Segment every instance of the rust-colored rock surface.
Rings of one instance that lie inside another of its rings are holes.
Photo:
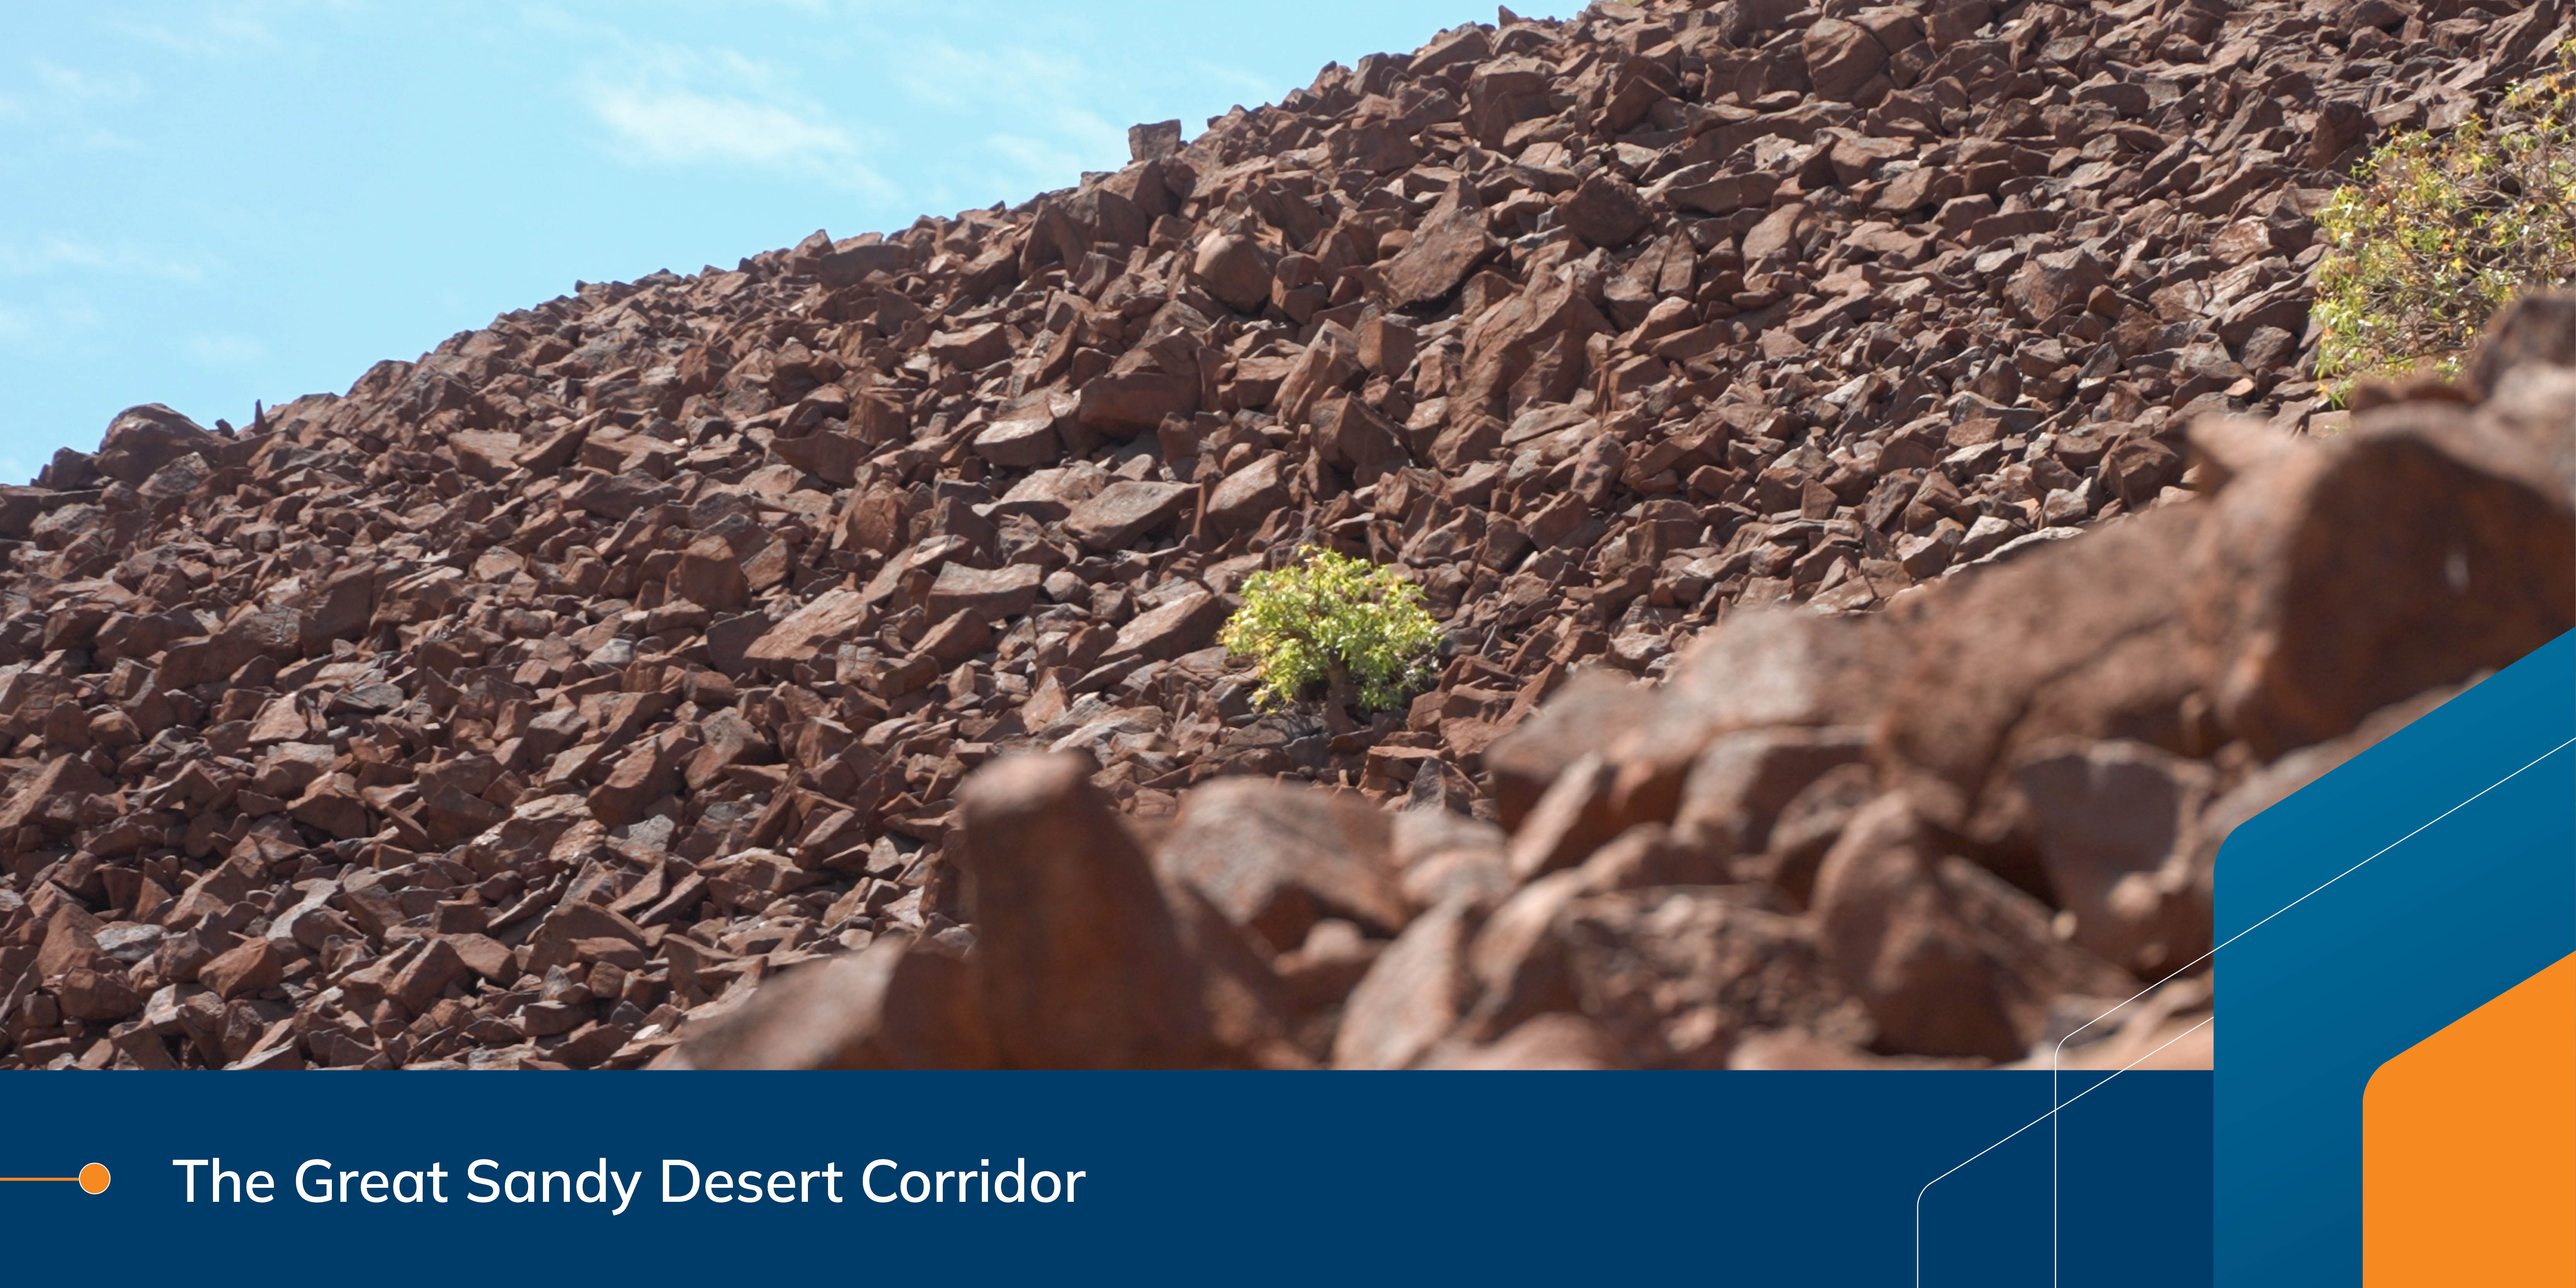
[[[1956,1067],[2021,1059],[2042,1036],[2193,963],[2208,938],[2208,857],[2229,826],[2414,712],[2576,625],[2576,304],[2537,296],[2503,314],[2461,387],[2382,390],[2330,413],[2313,378],[2314,217],[2349,163],[2382,132],[2454,124],[2546,59],[2569,29],[2563,5],[2437,0],[2355,27],[2292,4],[1790,6],[1653,1],[1447,31],[1420,51],[1336,64],[1271,106],[1132,131],[1133,163],[1022,203],[753,254],[732,268],[588,285],[229,428],[139,406],[0,497],[0,1067]],[[1431,685],[1398,711],[1257,707],[1250,664],[1216,643],[1248,577],[1319,545],[1403,568],[1443,628]]]

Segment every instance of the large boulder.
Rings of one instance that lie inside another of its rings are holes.
[[[1155,860],[1164,875],[1197,891],[1231,922],[1252,932],[1275,951],[1284,952],[1302,945],[1316,922],[1329,917],[1347,920],[1391,938],[1411,916],[1389,856],[1389,816],[1359,800],[1255,778],[1221,778],[1188,792]]]
[[[1193,1067],[1216,1062],[1216,1040],[1200,991],[1199,965],[1188,954],[1150,862],[1112,806],[1088,780],[1090,760],[1078,754],[1010,757],[981,769],[959,789],[965,906],[978,931],[981,997],[1001,1064],[1023,1068],[1130,1068]]]
[[[1272,259],[1253,238],[1235,232],[1217,231],[1204,236],[1195,249],[1191,270],[1192,278],[1213,297],[1238,312],[1257,313],[1270,298],[1273,279]]]
[[[2104,1010],[2137,987],[2131,977],[2055,939],[2046,908],[1972,864],[1941,852],[1945,847],[1900,793],[1872,802],[1846,827],[1818,873],[1812,910],[1830,977],[1864,1005],[1876,1029],[1879,1049],[1894,1053],[2007,1060],[2022,1056],[2043,1038],[2059,998],[2100,999]]]
[[[2210,692],[2218,719],[2265,758],[2350,731],[2373,709],[2510,663],[2576,625],[2576,515],[2564,476],[2542,447],[2453,402],[2411,401],[2365,412],[2341,438],[2281,456],[2227,485],[2191,552],[2188,618],[2207,655]]]
[[[1453,294],[1472,272],[1499,251],[1501,246],[1486,229],[1484,215],[1467,183],[1456,183],[1445,193],[1414,230],[1411,242],[1384,267],[1389,305],[1403,310],[1435,304]]]
[[[2005,772],[2022,751],[2054,738],[2125,738],[2190,756],[2215,750],[2211,732],[2194,701],[2201,679],[2180,610],[2189,576],[2184,556],[2200,533],[2205,507],[2185,505],[2159,509],[1957,579],[1930,608],[1928,621],[1916,634],[1913,660],[1888,705],[1879,733],[1879,753],[1897,767],[1921,809],[1934,821],[1991,840],[2015,827],[2020,815]]]
[[[93,463],[98,472],[109,478],[137,487],[180,458],[195,452],[210,462],[234,441],[210,432],[189,418],[159,403],[130,407],[113,418]]]
[[[1756,609],[1731,614],[1686,646],[1661,690],[1637,703],[1640,711],[1609,742],[1605,755],[1618,767],[1617,814],[1624,822],[1671,821],[1681,807],[1686,779],[1705,750],[1723,734],[1765,727],[1862,727],[1875,723],[1915,649],[1911,611],[1832,617],[1791,609]]]
[[[2039,747],[2016,767],[2014,779],[2030,804],[2040,853],[2059,905],[2074,917],[2074,943],[2150,979],[2184,966],[2209,948],[2211,909],[2194,888],[2192,858],[2199,844],[2197,830],[2217,777],[2208,767],[2139,743],[2107,740]]]
[[[1411,1067],[1431,1052],[1457,1025],[1471,1000],[1466,951],[1480,919],[1471,898],[1453,897],[1413,920],[1376,961],[1348,996],[1334,1041],[1331,1064],[1336,1068],[1389,1070]]]

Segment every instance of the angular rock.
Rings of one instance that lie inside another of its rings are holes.
[[[1339,1069],[1401,1069],[1413,1066],[1439,1044],[1457,1024],[1468,1002],[1465,960],[1468,940],[1474,929],[1471,907],[1464,899],[1451,899],[1416,917],[1382,954],[1347,999],[1334,1042],[1332,1064]]]
[[[1499,248],[1485,226],[1482,210],[1465,199],[1463,185],[1453,186],[1424,217],[1409,244],[1386,265],[1385,272],[1389,305],[1399,309],[1419,308],[1447,298]]]
[[[1627,244],[1653,222],[1654,214],[1632,185],[1604,171],[1594,171],[1559,201],[1558,213],[1568,229],[1590,246],[1614,248]]]
[[[2212,910],[2197,898],[2192,861],[2200,846],[2198,823],[2214,790],[2215,774],[2206,767],[2142,744],[2112,741],[2036,749],[2014,769],[2015,783],[2030,803],[2041,856],[2060,904],[2074,915],[2074,943],[2147,979],[2160,978],[2208,951]]]
[[[1166,661],[1211,645],[1228,612],[1220,597],[1191,590],[1162,605],[1139,614],[1120,628],[1105,657],[1110,660],[1136,659],[1146,662]]]
[[[1580,1010],[1641,1067],[1724,1068],[1737,1041],[1748,1032],[1828,1024],[1836,994],[1826,978],[1813,932],[1798,920],[1753,905],[1732,887],[1663,887],[1600,895],[1576,901],[1560,913],[1554,932],[1564,944],[1569,975]]]
[[[2063,541],[1987,571],[1945,598],[1918,634],[1914,657],[1886,708],[1878,745],[1903,766],[1915,804],[1940,824],[1988,834],[2008,825],[2001,775],[2022,751],[2057,737],[2126,738],[2185,755],[2216,750],[2209,729],[2195,717],[2192,698],[2201,683],[2181,611],[2187,576],[2183,559],[2205,524],[2199,508],[2177,506]]]
[[[1186,484],[1120,480],[1108,485],[1097,495],[1077,504],[1062,522],[1066,534],[1094,552],[1129,548],[1138,538],[1175,522],[1195,497],[1196,489]]]
[[[2564,477],[2532,448],[2445,404],[2408,403],[2365,414],[2349,435],[2288,456],[2229,484],[2191,555],[2190,587],[2182,593],[2194,636],[2210,651],[2210,690],[2219,719],[2265,758],[2349,731],[2371,710],[2516,659],[2576,625],[2576,521]]]
[[[772,626],[743,652],[746,662],[790,662],[815,656],[823,644],[856,634],[872,616],[872,610],[860,592],[843,589],[828,591]]]
[[[1594,670],[1578,674],[1537,711],[1536,717],[1485,749],[1483,759],[1504,826],[1515,829],[1569,766],[1586,754],[1607,748],[1652,711],[1661,696],[1610,670]]]
[[[1773,823],[1800,792],[1835,767],[1861,762],[1867,751],[1867,731],[1849,726],[1828,728],[1775,727],[1746,730],[1717,737],[1701,752],[1683,786],[1680,805],[1672,823],[1675,831],[1692,842],[1728,855],[1759,854],[1769,846]]]
[[[1088,778],[1081,757],[1058,755],[1008,758],[982,769],[959,790],[965,906],[978,930],[980,993],[1000,1064],[1023,1068],[1184,1068],[1210,1062],[1218,1053],[1201,992],[1200,967],[1185,951],[1148,859]]]
[[[886,939],[861,952],[791,971],[710,1027],[690,1030],[680,1055],[687,1067],[699,1069],[966,1069],[991,1067],[997,1057],[970,962],[939,944]]]
[[[1288,505],[1291,498],[1283,474],[1283,458],[1274,454],[1257,459],[1224,478],[1210,494],[1204,518],[1217,531],[1228,533],[1244,532],[1257,528],[1274,513]]]
[[[2103,999],[2104,1008],[2136,991],[2133,978],[2055,940],[2043,909],[1969,862],[1945,855],[1903,796],[1891,794],[1863,809],[1844,830],[1817,876],[1813,907],[1826,967],[1841,988],[1862,1002],[1875,1026],[1879,1049],[1902,1054],[2017,1059],[2041,1039],[2053,1000],[2065,994]]]
[[[1199,408],[1200,382],[1194,374],[1178,374],[1160,371],[1138,370],[1101,374],[1081,387],[1074,416],[1087,429],[1118,437],[1130,437],[1152,430],[1170,416],[1188,416]]]
[[[1239,312],[1255,312],[1270,298],[1273,277],[1270,259],[1254,240],[1234,233],[1214,232],[1198,242],[1191,268],[1191,275],[1210,295]]]
[[[925,603],[930,621],[939,622],[957,613],[968,612],[986,620],[1023,615],[1034,605],[1044,570],[1029,564],[1014,564],[992,570],[977,569],[956,563],[942,567]]]
[[[1605,745],[1605,754],[1620,770],[1613,812],[1626,822],[1673,821],[1681,806],[1686,774],[1717,737],[1736,730],[1766,727],[1869,726],[1876,721],[1919,644],[1920,632],[1897,625],[1886,617],[1824,617],[1809,613],[1758,611],[1739,613],[1697,639],[1672,667],[1670,682]]]
[[[252,939],[215,956],[198,969],[197,979],[227,1001],[277,986],[281,978],[284,964],[272,940]]]
[[[1808,28],[1801,41],[1809,80],[1816,94],[1828,100],[1866,105],[1873,103],[1889,89],[1881,74],[1886,65],[1888,52],[1867,29],[1853,23],[1826,17]]]
[[[1386,938],[1405,926],[1411,913],[1395,881],[1387,816],[1358,802],[1331,798],[1283,784],[1248,778],[1226,778],[1189,791],[1154,860],[1163,876],[1195,889],[1232,922],[1253,932],[1279,953],[1301,946],[1316,923],[1329,917],[1354,922]]]
[[[1006,468],[1029,468],[1062,458],[1063,447],[1052,416],[1033,416],[999,420],[979,431],[971,441],[972,450],[987,461]]]

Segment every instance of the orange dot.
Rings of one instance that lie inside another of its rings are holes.
[[[109,1188],[111,1180],[109,1169],[103,1164],[92,1162],[84,1166],[79,1173],[78,1181],[84,1191],[93,1195],[102,1193]]]

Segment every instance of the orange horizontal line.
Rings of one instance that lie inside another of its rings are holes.
[[[0,1182],[77,1182],[79,1178],[75,1177],[0,1177]]]

